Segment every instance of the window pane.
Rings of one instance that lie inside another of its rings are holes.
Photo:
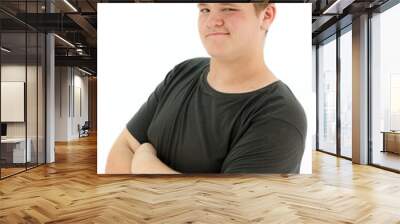
[[[340,107],[341,115],[340,113],[341,127],[341,155],[351,158],[352,156],[352,34],[351,30],[340,37],[340,65],[341,70],[340,85],[340,96],[341,94],[340,103]]]
[[[320,45],[318,49],[318,62],[319,66],[318,77],[319,86],[318,91],[319,91],[318,96],[318,106],[319,120],[318,124],[319,128],[319,149],[332,153],[336,153],[336,41],[334,40],[322,45]]]
[[[399,109],[400,95],[400,65],[399,61],[400,55],[400,34],[398,31],[398,21],[400,21],[400,3],[392,8],[380,14],[373,15],[372,21],[372,76],[372,131],[372,163],[398,170],[400,170],[400,113]]]

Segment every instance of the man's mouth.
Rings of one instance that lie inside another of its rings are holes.
[[[213,36],[220,36],[229,35],[229,33],[221,32],[216,32],[214,33],[210,33],[206,35],[206,37]]]

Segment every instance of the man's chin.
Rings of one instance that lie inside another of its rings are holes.
[[[213,58],[223,59],[228,57],[229,56],[226,52],[214,51],[208,51],[209,56]]]

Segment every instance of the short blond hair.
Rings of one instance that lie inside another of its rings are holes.
[[[257,0],[259,1],[254,1],[253,4],[257,17],[263,9],[264,10],[268,5],[269,3],[269,0]]]

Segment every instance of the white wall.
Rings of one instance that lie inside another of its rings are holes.
[[[78,124],[83,125],[88,119],[88,80],[87,76],[83,76],[84,74],[75,68],[69,67],[56,67],[55,88],[55,141],[67,141],[79,138],[78,128]],[[82,113],[79,113],[79,107],[76,106],[82,105]],[[79,90],[80,89],[81,96],[79,99]],[[80,99],[82,103],[78,103]]]
[[[67,132],[68,134],[66,116],[68,116],[68,83],[69,85],[68,76],[68,67],[56,67],[55,70],[55,108],[55,141],[66,141],[68,138]]]
[[[32,76],[36,76],[36,66],[29,66],[25,67],[25,65],[11,64],[1,65],[1,81],[11,81],[26,82],[25,77],[27,73],[30,86],[31,85],[36,85],[36,81],[34,81]],[[27,118],[29,123],[28,126],[28,138],[31,133],[35,132],[36,136],[36,113],[32,113],[36,111],[36,99],[36,88],[27,88],[28,93],[27,94],[27,101],[28,107],[31,102],[35,102],[31,107],[27,109]],[[25,122],[7,122],[7,137],[25,137]],[[2,110],[6,110],[6,108],[2,108]],[[35,124],[31,124],[33,120]]]
[[[81,76],[83,73],[76,69],[74,69],[74,84],[73,82],[74,88],[74,96],[72,96],[74,99],[74,106],[73,111],[76,113],[73,113],[72,125],[71,134],[73,138],[77,138],[79,137],[79,133],[77,128],[78,124],[83,125],[85,121],[88,121],[88,78],[86,75],[85,77]],[[79,95],[80,93],[80,98],[79,99]],[[78,92],[79,90],[80,92],[79,94]],[[81,112],[79,110],[80,108]]]

